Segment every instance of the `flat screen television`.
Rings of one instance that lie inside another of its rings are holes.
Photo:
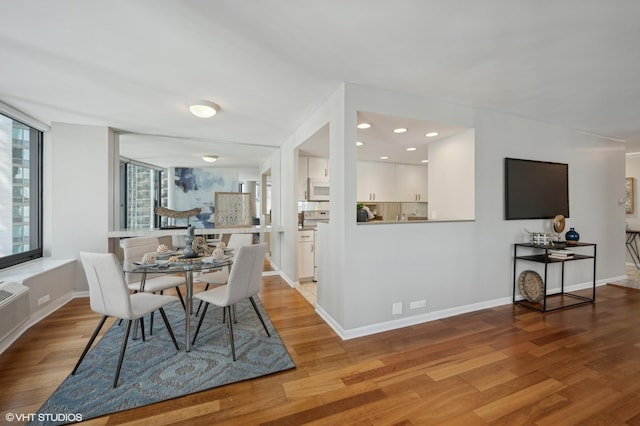
[[[568,218],[569,214],[568,164],[520,159],[505,158],[504,178],[505,190],[504,216],[506,220],[554,218],[557,214],[561,214]]]

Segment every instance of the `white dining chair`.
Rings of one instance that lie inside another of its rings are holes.
[[[147,253],[156,252],[159,245],[159,241],[157,237],[135,237],[122,240],[122,246],[124,254],[124,263],[132,263],[136,261],[141,261],[142,257]],[[185,277],[169,274],[147,274],[145,282],[144,291],[151,293],[161,293],[165,290],[172,288],[176,289],[179,298],[184,308],[185,304],[179,286],[185,284]],[[133,291],[141,291],[141,283],[142,273],[125,273],[125,279],[129,288]]]
[[[229,277],[229,273],[228,268],[217,271],[199,274],[196,279],[199,282],[206,284],[204,291],[208,291],[211,286],[221,286],[227,284]],[[223,234],[221,240],[224,242],[228,249],[232,249],[236,252],[241,247],[247,245],[252,245],[252,234]],[[203,302],[201,299],[196,312],[196,316],[199,316]]]
[[[124,280],[121,267],[115,255],[111,253],[96,253],[80,252],[80,256],[89,285],[90,305],[93,311],[103,316],[86,346],[71,374],[75,374],[108,317],[113,317],[128,321],[124,334],[116,370],[113,387],[117,385],[131,327],[133,321],[139,320],[143,339],[145,341],[143,321],[143,316],[156,310],[160,311],[168,332],[177,350],[179,349],[175,336],[163,308],[166,305],[178,300],[176,296],[150,294],[145,292],[130,294],[129,289]]]
[[[271,336],[253,298],[261,290],[263,264],[267,249],[267,244],[241,246],[236,253],[227,284],[216,288],[195,294],[194,297],[205,302],[205,306],[191,343],[194,344],[210,303],[223,308],[224,315],[227,319],[233,360],[236,360],[233,330],[232,306],[244,299],[249,299],[267,335]]]

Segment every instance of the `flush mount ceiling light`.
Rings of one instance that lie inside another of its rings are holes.
[[[393,130],[393,132],[399,134],[399,133],[403,133],[407,132],[408,129],[406,128],[397,128]]]
[[[369,123],[363,122],[364,123],[359,123],[357,126],[358,129],[368,129],[372,127],[373,126]]]
[[[365,144],[364,143],[360,141],[357,141],[356,144],[357,146],[361,146]]]
[[[437,132],[430,132],[425,134],[426,137],[434,137],[439,135],[439,133]]]
[[[202,100],[193,103],[188,107],[191,113],[200,118],[209,118],[214,116],[220,109],[219,105],[209,101]]]
[[[382,160],[386,160],[390,158],[387,156],[380,156],[379,158]]]
[[[428,160],[421,160],[421,163],[427,163],[430,161]]]
[[[219,156],[213,155],[203,155],[202,158],[204,161],[209,162],[213,162],[217,161],[218,157]]]
[[[410,147],[406,148],[406,151],[416,151],[417,148],[413,147]]]

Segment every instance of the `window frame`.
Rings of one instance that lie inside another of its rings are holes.
[[[30,128],[29,165],[29,172],[30,178],[29,189],[30,243],[34,243],[36,247],[23,252],[4,256],[0,256],[0,270],[25,263],[43,257],[44,214],[43,207],[44,193],[43,189],[44,149],[44,132],[48,129],[43,129],[42,126],[35,126],[31,120],[20,119],[22,114],[0,102],[0,115],[1,115]]]

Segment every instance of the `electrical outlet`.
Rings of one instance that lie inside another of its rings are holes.
[[[38,306],[40,306],[50,301],[50,295],[48,294],[38,299]]]
[[[425,308],[427,305],[427,301],[425,300],[417,300],[419,301],[414,301],[410,303],[410,309],[414,309]]]
[[[399,303],[393,303],[392,308],[392,313],[393,315],[397,315],[402,314],[402,302],[397,302]]]

